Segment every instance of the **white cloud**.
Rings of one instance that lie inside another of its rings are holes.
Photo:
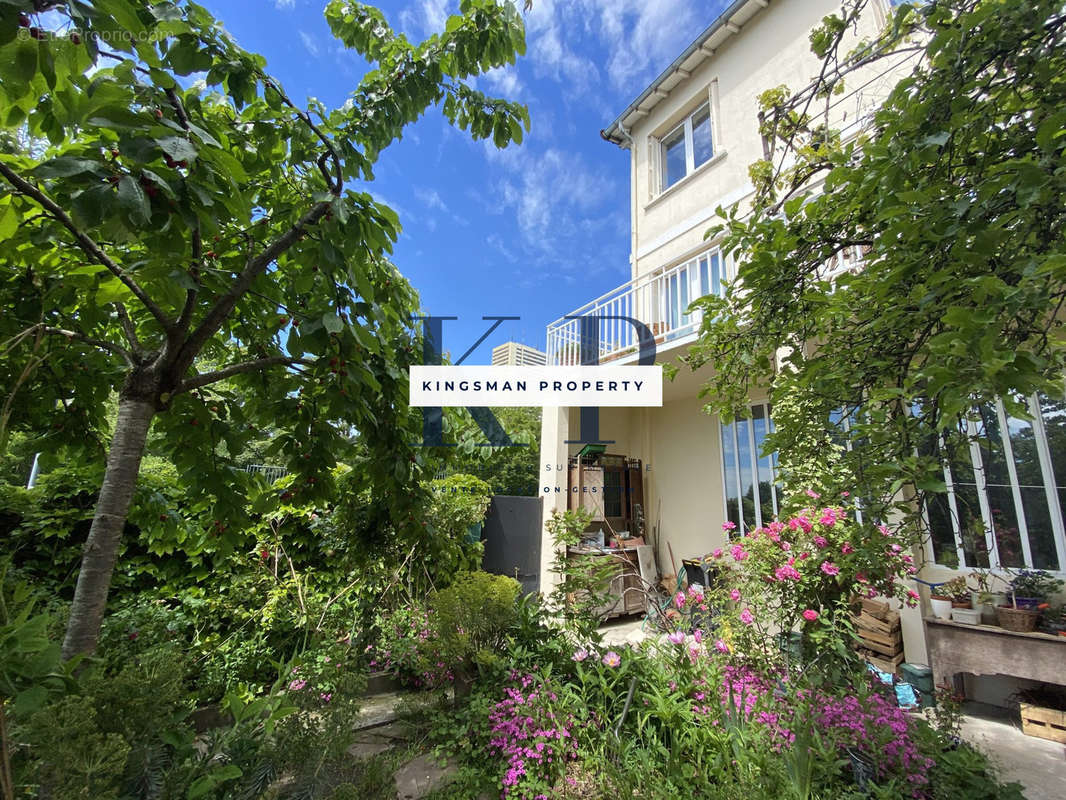
[[[299,33],[300,38],[305,47],[313,57],[318,57],[320,51],[315,41],[311,35],[306,32],[301,30]]]
[[[599,91],[600,82],[605,78],[613,88],[627,95],[636,95],[690,43],[696,34],[712,21],[725,5],[726,0],[583,0],[539,0],[526,18],[530,58],[536,73],[570,85],[576,94],[591,96]],[[607,55],[605,62],[597,64],[580,54],[589,50],[585,37],[593,39]]]
[[[482,76],[490,89],[508,100],[515,100],[523,89],[523,85],[514,66],[492,68]]]
[[[403,29],[410,33],[416,33],[426,37],[443,30],[449,13],[448,7],[450,4],[449,0],[420,0],[414,8],[408,8],[401,12],[399,19]]]
[[[551,148],[541,155],[534,155],[527,150],[524,158],[512,164],[509,175],[497,184],[494,197],[484,198],[488,205],[497,204],[514,211],[517,225],[523,241],[530,249],[543,255],[572,255],[575,242],[608,225],[615,210],[616,184],[608,175],[592,171],[578,154]],[[595,213],[603,208],[610,209],[600,214]]]
[[[432,189],[415,188],[414,193],[416,198],[430,209],[436,209],[442,211],[447,211],[447,208],[437,191]]]
[[[295,6],[295,0],[274,0],[275,7],[279,10],[292,10]]]

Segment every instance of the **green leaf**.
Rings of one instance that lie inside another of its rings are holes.
[[[338,333],[343,329],[344,324],[340,318],[332,313],[328,312],[322,315],[321,321],[324,328],[330,333]]]
[[[14,709],[19,715],[26,716],[31,714],[43,707],[48,698],[48,691],[44,686],[37,685],[18,693],[15,697],[14,702]]]
[[[70,156],[61,156],[43,163],[31,171],[36,178],[47,179],[69,177],[87,172],[100,173],[104,170],[98,162],[87,159]]]
[[[120,206],[130,212],[131,218],[145,223],[150,218],[150,205],[146,194],[136,180],[129,176],[123,176],[118,183],[117,198]]]
[[[190,162],[196,159],[198,152],[192,143],[188,140],[184,138],[175,136],[157,140],[157,143],[164,151],[171,158],[176,161],[183,161]]]

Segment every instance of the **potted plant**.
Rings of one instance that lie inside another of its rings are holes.
[[[970,608],[971,604],[969,591],[966,585],[966,576],[958,576],[946,582],[935,586],[931,594],[931,604],[933,613],[938,619],[951,620],[951,608]]]
[[[1015,575],[1010,585],[1011,592],[1014,597],[1015,607],[1035,610],[1063,587],[1063,581],[1055,578],[1048,572],[1041,570],[1020,570]]]
[[[996,581],[1003,583],[1002,579],[995,575],[990,570],[976,569],[971,572],[967,578],[968,582],[974,587],[971,593],[972,608],[981,612],[981,623],[991,625],[996,624],[996,607],[1006,602],[1006,592],[993,590]]]
[[[1044,612],[1038,624],[1038,629],[1042,632],[1066,637],[1066,605],[1060,605],[1049,609]]]
[[[1010,604],[997,606],[997,617],[1001,627],[1016,632],[1030,632],[1034,630],[1040,615],[1039,607],[1046,604],[1046,598],[1063,586],[1063,581],[1059,580],[1042,570],[1022,570],[1016,573],[1009,586]]]

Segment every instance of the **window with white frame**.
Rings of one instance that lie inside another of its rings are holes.
[[[972,418],[961,423],[957,432],[940,440],[947,492],[931,496],[926,504],[932,556],[939,564],[969,567],[1009,567],[1061,571],[1066,569],[1066,523],[1062,514],[1066,506],[1066,402],[1059,398],[1033,396],[1026,401],[1031,419],[1012,418],[1001,401],[977,408]]]
[[[676,127],[659,139],[660,157],[660,192],[665,190],[712,158],[714,150],[710,106],[709,102],[701,106],[688,116]]]
[[[751,418],[738,417],[734,422],[720,424],[722,448],[724,493],[727,519],[735,523],[738,532],[743,533],[765,525],[774,519],[778,512],[777,454],[762,455],[767,435],[773,430],[769,404],[758,404],[751,407]]]
[[[725,260],[719,250],[709,250],[663,273],[659,313],[667,332],[680,330],[700,321],[698,314],[687,314],[686,310],[691,302],[706,295],[724,296],[726,276]]]

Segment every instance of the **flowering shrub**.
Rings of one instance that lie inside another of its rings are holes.
[[[412,604],[395,610],[379,621],[381,634],[378,646],[368,645],[366,649],[371,669],[379,669],[390,673],[403,683],[418,688],[438,688],[454,681],[454,674],[439,654],[437,636],[428,608]]]
[[[909,784],[915,797],[923,796],[922,788],[928,783],[927,773],[935,764],[934,760],[920,753],[914,734],[912,720],[894,701],[876,691],[864,696],[853,693],[833,697],[818,693],[812,696],[813,718],[822,730],[842,748],[859,747],[869,753],[877,753],[876,763],[880,779],[899,775]]]
[[[505,759],[507,768],[502,780],[502,798],[514,798],[518,800],[542,800],[554,796],[554,789],[564,776],[567,762],[577,757],[577,746],[573,735],[574,721],[572,716],[559,710],[559,698],[549,680],[536,676],[511,673],[511,684],[505,688],[505,698],[496,703],[489,715],[491,738],[489,748],[492,753]]]
[[[722,606],[733,604],[733,636],[742,655],[765,662],[777,660],[778,652],[765,644],[773,639],[773,632],[799,630],[825,654],[843,651],[836,644],[849,637],[848,604],[856,595],[896,597],[909,605],[917,602],[917,593],[907,589],[900,579],[917,571],[903,541],[887,526],[859,525],[851,512],[840,506],[807,507],[785,521],[774,521],[735,539],[727,549],[716,551],[712,556],[723,574],[718,593]],[[722,526],[728,533],[736,529],[731,521]],[[820,499],[812,491],[810,499]]]

